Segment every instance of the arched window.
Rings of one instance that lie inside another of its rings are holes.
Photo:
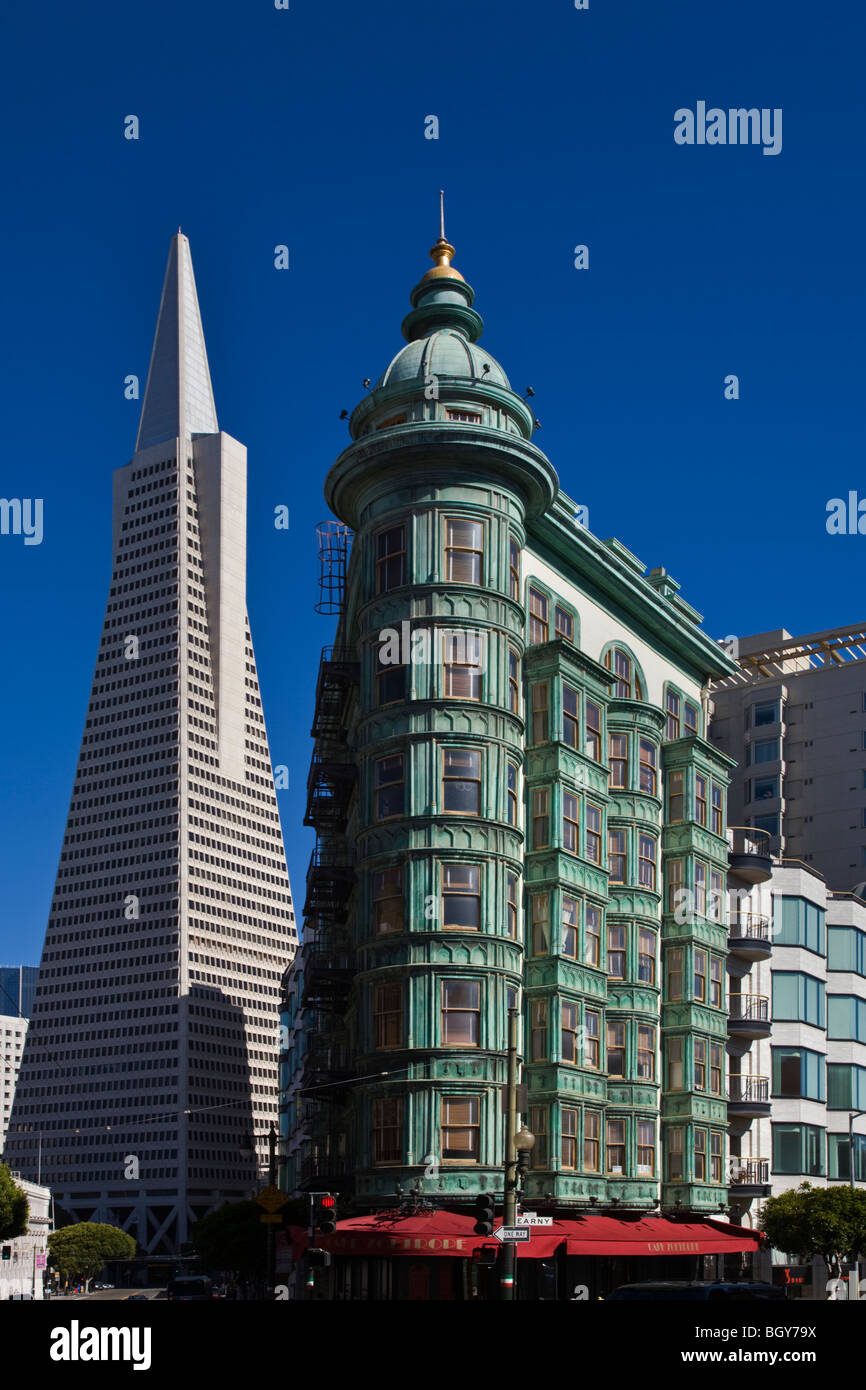
[[[615,697],[645,700],[645,686],[638,664],[627,650],[621,646],[613,645],[607,649],[604,658],[604,665],[616,675],[616,683],[613,693]]]

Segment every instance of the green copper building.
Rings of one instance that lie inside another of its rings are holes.
[[[733,762],[707,742],[708,683],[736,669],[662,567],[650,571],[617,540],[600,541],[580,523],[551,463],[533,441],[534,414],[481,341],[482,321],[443,232],[402,325],[406,343],[350,416],[351,442],[326,477],[336,571],[351,535],[334,645],[323,654],[318,680],[307,820],[319,833],[308,876],[304,944],[285,983],[284,1119],[289,1189],[342,1191],[358,1213],[395,1205],[399,1193],[418,1188],[438,1206],[470,1210],[478,1192],[502,1192],[508,1009],[521,1007],[527,1124],[536,1137],[523,1197],[538,1212],[627,1211],[717,1214],[727,1201],[726,791]]]

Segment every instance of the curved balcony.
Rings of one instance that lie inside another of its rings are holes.
[[[730,1120],[765,1118],[770,1116],[771,1110],[769,1086],[769,1077],[754,1075],[730,1076],[728,1087],[728,1116]]]
[[[731,1035],[751,1041],[770,1036],[771,1029],[769,1000],[767,996],[751,994],[730,994],[728,1000],[728,1030]]]
[[[730,1161],[730,1181],[728,1185],[729,1198],[733,1201],[770,1196],[770,1161],[766,1158],[740,1158],[732,1157]]]
[[[728,848],[729,872],[738,876],[742,881],[754,884],[768,881],[772,873],[772,859],[770,851],[771,836],[768,832],[746,827],[727,827]]]
[[[728,951],[750,962],[769,959],[772,953],[771,925],[768,916],[748,913],[729,913],[728,918]]]

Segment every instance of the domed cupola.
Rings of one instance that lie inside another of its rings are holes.
[[[475,292],[452,263],[456,248],[444,236],[444,213],[440,204],[440,236],[429,252],[434,263],[410,293],[412,308],[402,323],[402,332],[407,341],[350,416],[350,429],[353,439],[383,429],[457,420],[469,424],[477,424],[529,438],[533,430],[533,416],[525,401],[513,391],[505,371],[492,355],[478,345],[484,322],[474,307]]]

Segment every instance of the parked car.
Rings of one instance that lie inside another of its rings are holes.
[[[219,1292],[210,1277],[203,1275],[179,1275],[170,1280],[166,1289],[166,1297],[168,1301],[209,1301],[219,1298]]]
[[[606,1296],[606,1301],[665,1301],[678,1300],[701,1301],[734,1301],[783,1300],[787,1297],[785,1288],[762,1282],[670,1281],[650,1281],[619,1286]]]

